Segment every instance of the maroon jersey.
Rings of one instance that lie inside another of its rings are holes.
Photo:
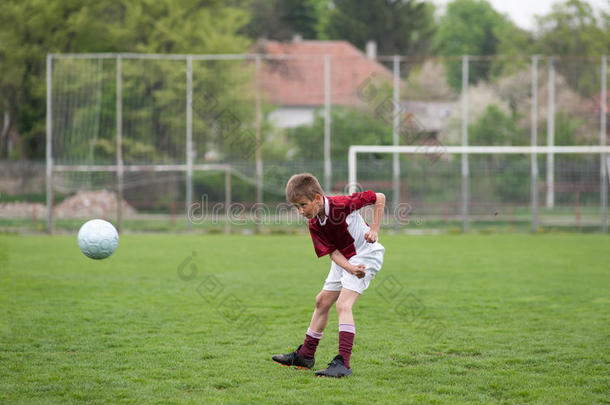
[[[371,190],[347,196],[324,197],[324,219],[317,216],[308,221],[309,228],[316,254],[320,257],[331,253],[335,250],[339,250],[347,259],[356,255],[378,250],[384,249],[382,245],[377,242],[369,244],[364,238],[364,234],[370,230],[369,226],[364,221],[358,210],[364,206],[375,204],[377,195]]]

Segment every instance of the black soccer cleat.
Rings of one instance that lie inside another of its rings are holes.
[[[351,375],[352,373],[351,368],[345,367],[344,362],[343,356],[339,354],[328,364],[328,368],[323,370],[316,371],[315,375],[319,377],[328,377],[339,378]]]
[[[286,354],[278,354],[271,357],[276,362],[284,366],[295,366],[299,369],[312,369],[315,363],[315,358],[307,358],[299,354],[298,351],[302,345],[300,345],[294,352]]]

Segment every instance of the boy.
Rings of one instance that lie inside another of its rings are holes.
[[[309,229],[318,258],[329,254],[332,261],[330,271],[321,292],[316,297],[315,309],[303,344],[293,353],[276,355],[271,358],[280,364],[311,369],[315,364],[314,354],[328,321],[329,310],[335,302],[339,320],[339,353],[329,364],[327,369],[316,371],[315,376],[338,378],[351,375],[350,359],[355,332],[352,308],[358,298],[368,287],[370,282],[382,266],[385,249],[377,240],[385,203],[385,196],[381,193],[375,193],[371,190],[346,196],[326,197],[317,179],[309,173],[293,175],[286,185],[286,199],[298,209],[299,213],[308,219]],[[361,207],[374,204],[373,220],[370,229],[358,212]]]

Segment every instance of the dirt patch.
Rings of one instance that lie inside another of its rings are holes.
[[[80,191],[75,195],[63,201],[54,208],[54,213],[56,218],[107,218],[115,215],[117,210],[118,202],[117,193],[106,190],[100,190],[98,191]],[[138,213],[133,207],[123,200],[122,205],[122,213],[126,216]]]
[[[0,218],[12,218],[19,219],[28,218],[36,220],[46,217],[46,208],[43,204],[39,203],[19,202],[12,202],[8,203],[0,203]]]

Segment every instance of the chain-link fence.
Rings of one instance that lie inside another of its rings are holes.
[[[348,152],[350,145],[411,145],[432,148],[437,152],[427,155],[391,154],[367,154],[359,157],[358,178],[362,188],[371,188],[388,195],[387,225],[397,230],[448,227],[531,227],[532,210],[540,210],[539,225],[598,229],[605,226],[607,182],[603,155],[539,155],[537,159],[519,155],[443,155],[442,146],[606,145],[605,57],[579,60],[543,57],[467,57],[416,59],[394,56],[370,58],[343,41],[285,43],[267,42],[260,44],[256,54],[228,55],[59,54],[48,56],[47,164],[31,162],[2,162],[0,220],[3,228],[48,229],[74,229],[85,219],[95,216],[109,219],[130,230],[173,230],[288,229],[303,222],[284,204],[284,184],[292,174],[306,171],[316,174],[327,193],[342,193],[348,189]],[[411,220],[395,216],[405,205]],[[531,186],[533,163],[537,165],[537,182]]]

